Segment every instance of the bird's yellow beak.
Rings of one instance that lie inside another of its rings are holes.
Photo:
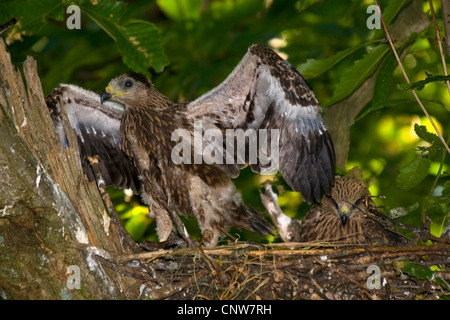
[[[346,205],[342,205],[339,209],[339,214],[343,225],[344,227],[349,218],[350,210],[348,206]]]
[[[111,99],[112,99],[118,96],[127,94],[130,92],[126,92],[115,90],[113,89],[111,85],[108,85],[102,93],[101,96],[101,102]]]
[[[340,207],[340,212],[344,214],[348,214],[350,211],[349,207],[346,205],[344,205]]]

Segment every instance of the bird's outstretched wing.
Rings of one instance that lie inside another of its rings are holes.
[[[46,102],[57,132],[60,136],[63,147],[67,147],[68,142],[62,122],[60,98],[66,109],[69,121],[72,128],[77,135],[80,149],[80,155],[83,169],[91,181],[95,179],[95,175],[88,161],[88,157],[99,156],[99,167],[106,186],[111,186],[119,188],[128,188],[136,192],[140,192],[140,183],[137,170],[122,150],[122,139],[120,133],[120,121],[124,110],[121,104],[109,101],[102,104],[99,95],[94,92],[72,85],[62,84],[47,95]]]
[[[335,156],[332,141],[326,129],[321,116],[321,109],[316,98],[299,72],[270,49],[259,45],[253,45],[234,70],[220,85],[187,105],[187,116],[194,120],[202,120],[207,128],[214,126],[223,131],[227,129],[269,129],[278,129],[279,136],[278,145],[278,167],[285,180],[294,190],[299,191],[307,202],[320,201],[324,193],[328,194],[334,181]],[[258,163],[251,163],[253,171],[260,172],[263,168],[260,162],[262,156],[258,154]]]

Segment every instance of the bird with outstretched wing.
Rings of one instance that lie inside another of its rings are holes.
[[[178,230],[188,242],[190,238],[179,219],[180,215],[192,215],[196,217],[203,235],[205,246],[215,245],[220,237],[232,226],[250,230],[266,235],[271,233],[273,228],[256,212],[244,204],[231,179],[238,176],[240,169],[249,164],[254,172],[264,173],[268,162],[276,165],[285,180],[292,189],[301,193],[306,202],[319,202],[324,194],[329,194],[334,181],[335,156],[332,141],[321,118],[321,109],[316,98],[301,75],[288,63],[267,47],[254,44],[228,77],[218,86],[192,102],[186,103],[174,103],[155,89],[153,85],[142,75],[130,72],[112,79],[101,96],[93,92],[71,85],[62,85],[54,90],[46,99],[63,142],[64,135],[59,118],[60,108],[59,101],[64,102],[71,125],[78,137],[82,160],[86,173],[92,177],[92,173],[87,164],[86,157],[98,155],[100,170],[107,185],[132,188],[141,193],[157,223],[157,232],[161,242],[167,239],[175,223]],[[218,139],[217,132],[227,136],[230,130],[247,132],[254,131],[257,135],[245,137],[244,154],[230,156],[219,147],[238,149],[235,135],[232,141]],[[267,139],[268,144],[277,146],[277,150],[271,149],[252,157],[249,151],[254,143],[261,145],[263,141],[258,132],[277,132]],[[212,162],[198,156],[204,156],[207,150],[216,156]],[[181,142],[188,143],[189,148],[179,149]],[[202,142],[199,147],[195,142],[199,135]],[[207,135],[208,131],[216,134],[214,139]],[[174,161],[174,155],[184,160]]]

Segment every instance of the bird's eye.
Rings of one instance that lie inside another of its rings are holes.
[[[132,87],[133,83],[133,82],[129,80],[125,82],[124,86],[128,88]]]

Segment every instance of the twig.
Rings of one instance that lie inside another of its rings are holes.
[[[447,56],[450,56],[450,34],[449,9],[449,5],[448,0],[441,0],[441,7],[443,24],[445,32],[445,38]]]
[[[411,83],[408,77],[400,59],[395,48],[386,26],[381,10],[381,8],[376,0],[373,0],[379,9],[380,19],[388,41],[396,59],[403,74],[406,80],[409,85]],[[424,113],[429,120],[436,132],[439,138],[443,144],[449,154],[450,154],[450,148],[449,148],[437,127],[419,98],[414,89],[411,90],[416,100]]]
[[[201,254],[201,255],[208,265],[211,270],[215,273],[219,281],[221,287],[221,291],[223,291],[224,287],[224,282],[222,278],[223,274],[220,269],[221,269],[220,266],[217,266],[204,251],[202,247],[200,246],[198,246],[198,250]]]
[[[245,254],[256,257],[271,256],[283,256],[285,257],[298,255],[301,256],[326,256],[329,258],[337,258],[343,256],[347,256],[363,254],[381,254],[385,256],[399,256],[411,253],[421,255],[444,255],[450,253],[450,245],[445,245],[426,247],[417,247],[413,246],[401,247],[390,247],[355,245],[347,245],[335,246],[332,248],[311,249],[307,250],[301,248],[307,246],[311,246],[311,243],[284,243],[263,245],[268,250],[254,250],[246,251],[251,246],[239,243],[229,247],[202,248],[202,253],[209,256],[227,256],[234,255],[237,250],[245,250]],[[113,258],[118,262],[124,262],[134,260],[152,260],[166,256],[187,255],[198,255],[198,249],[190,248],[183,248],[176,250],[163,250],[155,252],[145,252],[137,254],[123,255],[118,255]]]
[[[258,286],[248,294],[248,296],[243,300],[248,300],[253,295],[268,282],[269,282],[270,278],[266,278],[261,282],[259,282]],[[256,279],[260,276],[256,276],[247,280],[249,282],[254,279]]]
[[[14,18],[13,17],[10,21],[5,24],[0,26],[0,36],[7,31],[16,24],[17,20]]]
[[[186,288],[194,282],[199,280],[201,278],[209,274],[209,270],[202,270],[188,279],[182,281],[176,285],[172,284],[168,284],[165,286],[158,289],[152,289],[148,294],[149,297],[153,300],[157,300],[166,298],[185,289]]]
[[[449,75],[447,74],[447,68],[442,46],[438,28],[434,9],[432,0],[428,0],[429,3],[435,29],[437,41],[440,53],[443,68],[445,76]],[[449,93],[450,95],[450,82],[448,79],[446,82]]]
[[[328,268],[334,272],[335,272],[346,278],[348,280],[359,287],[363,289],[367,289],[366,288],[365,286],[360,284],[359,282],[349,275],[338,268],[329,263],[324,262],[319,259],[315,258],[315,261],[323,266]]]

